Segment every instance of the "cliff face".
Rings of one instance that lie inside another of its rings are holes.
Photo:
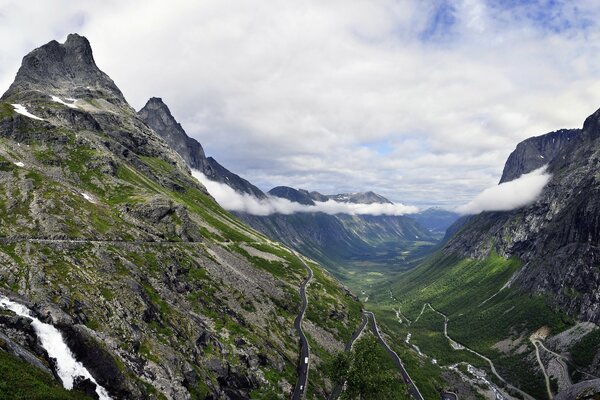
[[[258,188],[246,180],[228,170],[211,157],[206,157],[203,149],[200,143],[196,140],[188,136],[179,123],[175,120],[166,104],[159,98],[151,98],[143,108],[138,113],[139,117],[145,122],[169,144],[185,161],[190,168],[200,171],[210,180],[226,184],[241,193],[248,194],[261,199],[267,196]]]
[[[447,253],[457,253],[470,257],[483,258],[493,250],[504,256],[515,256],[523,261],[525,266],[516,272],[510,284],[530,293],[547,293],[559,307],[580,319],[600,323],[600,274],[597,269],[600,255],[597,249],[600,242],[600,165],[599,117],[600,112],[596,112],[586,120],[582,130],[563,130],[527,140],[518,145],[507,161],[501,182],[507,181],[547,163],[552,177],[538,201],[526,207],[508,212],[485,212],[462,221],[462,227],[450,228],[457,233],[450,238],[444,250]]]
[[[138,113],[139,117],[143,120],[169,144],[186,162],[191,168],[198,169],[202,168],[205,158],[206,158],[201,144],[193,139],[188,137],[182,127],[171,114],[169,109],[160,98],[152,97],[147,103]]]
[[[507,182],[515,179],[526,173],[530,172],[547,164],[552,160],[566,147],[581,134],[581,129],[563,129],[540,136],[530,138],[518,144],[515,150],[509,156],[505,164],[502,176],[499,183]]]

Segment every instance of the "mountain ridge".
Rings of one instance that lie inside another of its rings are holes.
[[[214,202],[202,184],[193,178],[185,160],[135,113],[95,64],[87,39],[71,34],[64,45],[53,41],[27,55],[15,82],[0,104],[0,294],[29,305],[35,316],[59,329],[73,352],[99,383],[115,398],[232,398],[289,396],[297,376],[298,339],[292,327],[300,304],[299,288],[307,273],[302,261],[292,252],[245,225]],[[325,397],[331,389],[318,367],[324,359],[342,347],[360,321],[360,306],[349,291],[311,261],[315,276],[304,329],[318,349],[312,353],[313,381],[307,389],[310,397]],[[37,344],[30,321],[1,310],[0,327],[15,345],[34,355],[49,371],[56,367]],[[31,62],[37,75],[29,82]],[[339,317],[329,321],[330,312]]]

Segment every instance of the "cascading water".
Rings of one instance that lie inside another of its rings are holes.
[[[98,384],[88,370],[84,367],[82,363],[76,360],[73,354],[65,342],[60,332],[54,326],[42,322],[33,316],[31,312],[28,308],[9,299],[0,295],[0,307],[13,311],[15,314],[32,320],[32,325],[40,342],[42,347],[47,351],[48,355],[56,360],[56,372],[62,381],[64,387],[70,391],[73,387],[74,379],[80,376],[88,379],[96,385],[96,392],[101,400],[109,400],[111,399],[106,390]]]

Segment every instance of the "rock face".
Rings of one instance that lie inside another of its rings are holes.
[[[93,57],[92,50],[89,42],[86,38],[76,34],[70,34],[64,44],[53,41],[33,51],[23,58],[22,64],[13,83],[2,97],[3,101],[17,95],[21,98],[28,98],[39,95],[30,92],[37,90],[50,89],[51,93],[55,89],[69,88],[70,93],[73,97],[82,98],[91,98],[100,92],[114,103],[121,105],[126,103],[122,93],[110,78],[97,67]]]
[[[511,181],[548,163],[556,157],[560,151],[570,144],[581,132],[581,129],[562,129],[544,135],[530,138],[518,144],[515,150],[509,156],[504,168],[500,183]]]
[[[138,113],[141,119],[143,120],[169,144],[186,162],[190,168],[201,170],[206,158],[204,151],[200,143],[193,139],[187,136],[180,123],[175,120],[166,104],[160,98],[152,97]]]
[[[600,397],[600,379],[591,380],[580,382],[558,393],[553,399],[560,400],[589,400],[596,399]]]
[[[600,242],[600,204],[598,200],[600,192],[600,111],[586,119],[582,130],[563,130],[527,140],[519,145],[508,159],[503,178],[503,182],[537,167],[542,163],[547,163],[552,177],[538,201],[520,209],[507,212],[485,212],[461,221],[462,227],[455,229],[457,233],[449,240],[444,251],[448,253],[455,252],[470,257],[483,258],[493,249],[500,255],[518,257],[527,266],[517,271],[512,284],[530,293],[545,293],[561,308],[578,319],[600,323],[600,278],[596,266],[600,261],[600,255],[596,250]],[[543,162],[540,153],[544,156]]]
[[[188,136],[180,124],[175,120],[166,104],[159,98],[153,97],[147,103],[137,114],[176,151],[180,154],[190,168],[200,171],[211,180],[227,184],[235,190],[241,193],[249,194],[258,198],[264,198],[267,196],[259,189],[246,180],[228,170],[211,157],[206,157],[203,149],[200,143],[196,140]]]
[[[227,399],[250,398],[288,397],[298,357],[297,340],[293,326],[300,300],[298,291],[307,271],[292,252],[262,236],[219,207],[190,172],[186,161],[127,104],[115,84],[96,67],[87,39],[71,34],[65,43],[50,42],[26,56],[14,83],[0,102],[0,293],[27,304],[40,319],[57,327],[76,356],[114,399]],[[329,291],[311,315],[317,325],[335,311],[346,318],[318,325],[343,344],[360,318],[358,306],[346,290],[315,265],[316,278]],[[29,323],[0,310],[0,331],[11,340],[4,346],[35,367],[55,369],[53,362],[40,349]],[[328,385],[318,369],[314,370],[316,397],[327,397]],[[18,103],[37,119],[18,113],[12,104]],[[78,388],[91,393],[90,381],[79,381]],[[0,376],[0,391],[13,387]],[[1,392],[0,397],[12,398],[11,393]]]

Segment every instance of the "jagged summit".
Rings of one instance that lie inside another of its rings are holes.
[[[178,123],[172,115],[168,107],[161,98],[155,97],[151,97],[138,114],[146,123],[166,140],[173,149],[177,151],[191,168],[196,169],[201,169],[206,157],[203,149],[200,143],[194,139],[187,136],[180,123]]]
[[[93,97],[98,91],[108,100],[115,104],[126,103],[123,95],[113,81],[103,72],[96,65],[90,43],[86,38],[77,34],[69,34],[63,45],[54,40],[32,51],[23,58],[22,65],[18,71],[14,82],[3,96],[1,100],[28,100],[38,98],[41,93],[45,95],[67,95],[71,97],[83,99]]]
[[[183,158],[190,168],[200,171],[211,180],[226,184],[238,192],[248,194],[258,198],[265,198],[266,196],[260,189],[253,185],[248,181],[227,169],[217,162],[214,158],[206,156],[200,143],[196,140],[188,136],[183,128],[172,115],[168,107],[161,98],[156,97],[152,97],[138,113],[138,116],[151,128],[157,133]]]
[[[344,193],[340,194],[327,196],[336,201],[341,202],[345,202],[359,204],[372,204],[376,203],[381,204],[393,204],[391,201],[380,195],[371,191],[366,192]]]
[[[529,138],[518,144],[515,150],[511,153],[506,162],[501,179],[499,183],[507,182],[518,178],[523,174],[530,172],[551,162],[557,154],[572,142],[583,131],[580,129],[562,129],[560,130],[551,132],[544,135]]]
[[[314,201],[321,202],[332,200],[339,202],[359,204],[372,204],[376,203],[381,204],[393,204],[391,201],[380,195],[371,191],[365,192],[344,193],[329,195],[324,195],[316,191],[309,192],[308,190],[302,189],[296,189],[285,186],[279,186],[270,190],[269,194],[302,204],[309,205],[314,205]]]

